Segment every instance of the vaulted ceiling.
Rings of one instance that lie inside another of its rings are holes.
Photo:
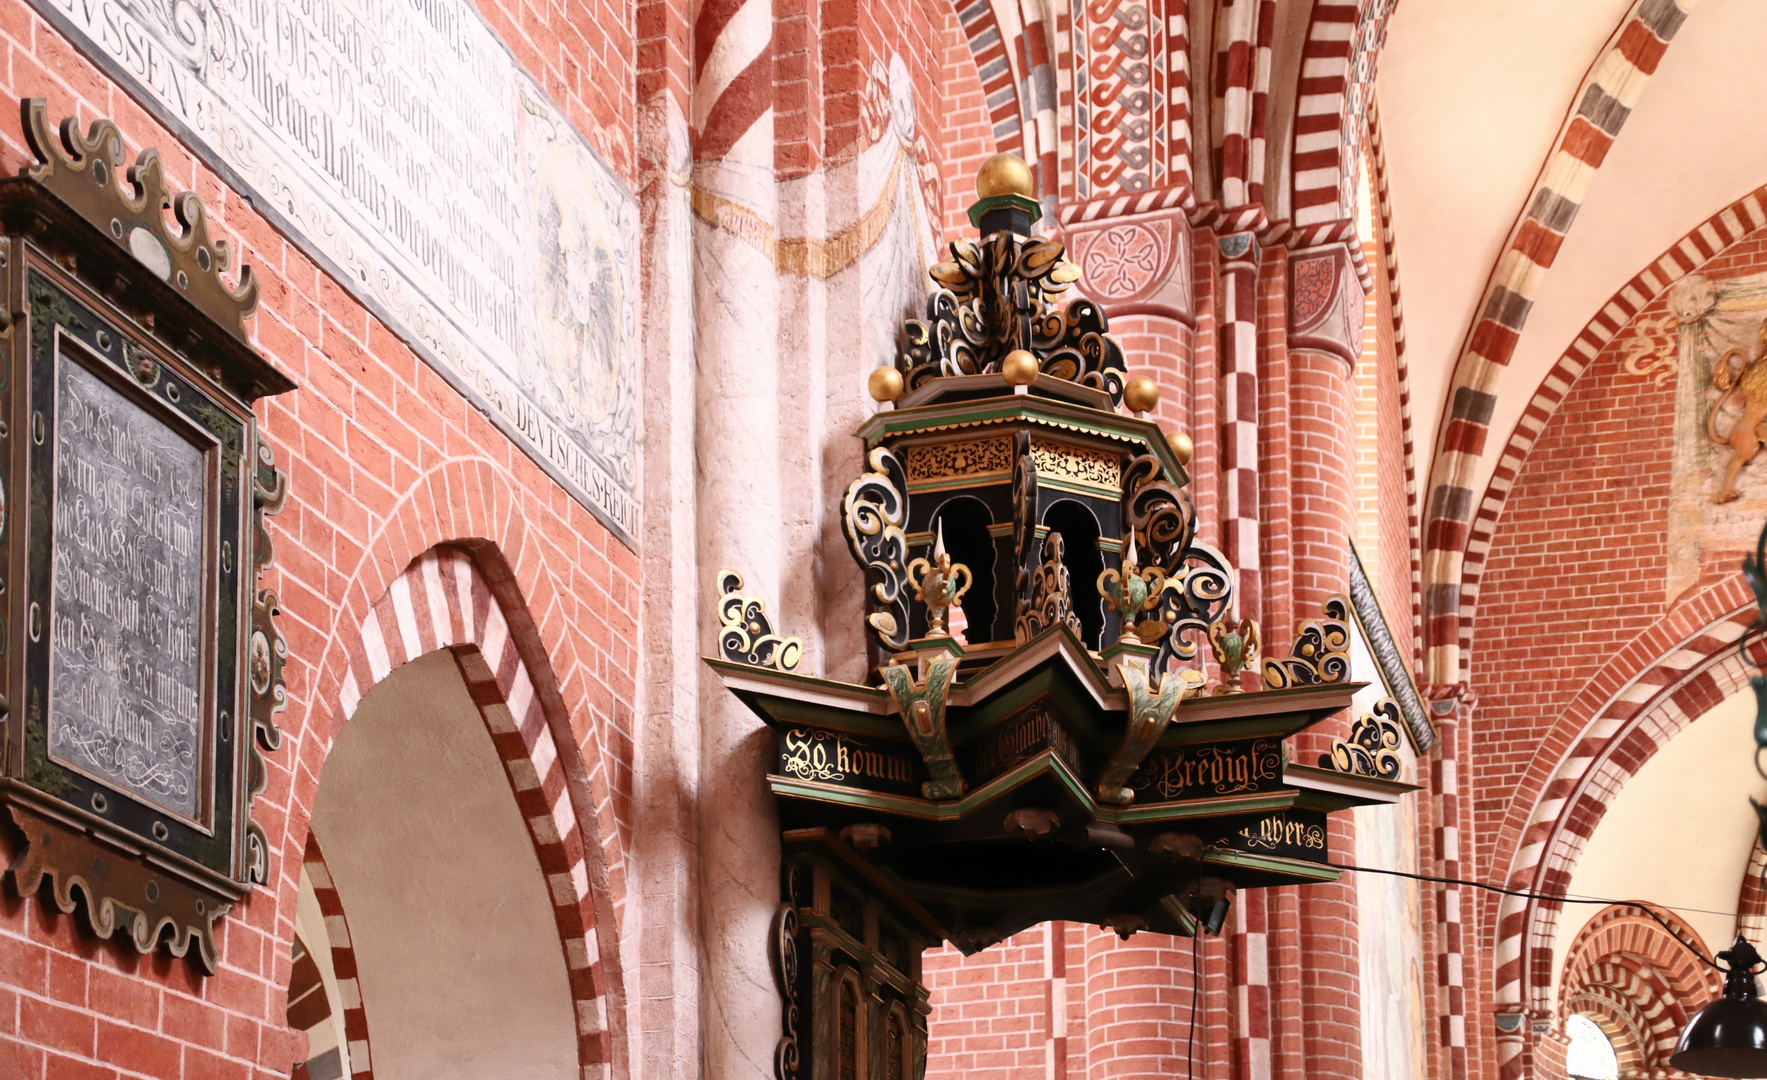
[[[1377,82],[1403,294],[1420,483],[1428,476],[1453,368],[1462,351],[1496,265],[1564,125],[1578,103],[1578,89],[1628,15],[1654,5],[1620,0],[1402,0],[1391,19]],[[1754,0],[1682,0],[1688,13],[1594,176],[1554,262],[1544,273],[1506,371],[1502,372],[1488,440],[1500,449],[1544,377],[1585,325],[1629,279],[1703,221],[1767,180],[1767,105],[1760,82],[1762,42],[1767,42],[1767,5]],[[1497,455],[1487,451],[1469,486],[1482,496]]]

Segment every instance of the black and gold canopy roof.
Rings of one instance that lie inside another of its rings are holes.
[[[1320,617],[1302,622],[1289,655],[1263,660],[1254,689],[1245,686],[1259,649],[1257,624],[1234,611],[1235,568],[1200,536],[1187,488],[1190,441],[1148,418],[1159,394],[1151,377],[1130,375],[1102,308],[1080,297],[1058,312],[1051,302],[1079,282],[1059,243],[1027,235],[1036,210],[1009,163],[986,167],[975,219],[985,235],[952,244],[952,261],[935,266],[927,319],[906,322],[896,363],[873,373],[871,393],[886,406],[859,429],[866,465],[842,499],[842,531],[863,571],[869,678],[856,684],[796,674],[799,643],[774,634],[761,603],[731,570],[720,575],[721,658],[708,660],[729,689],[774,730],[778,754],[769,777],[788,842],[831,847],[916,909],[935,931],[970,952],[1048,918],[1186,934],[1220,916],[1236,889],[1333,880],[1326,814],[1355,805],[1393,801],[1414,787],[1401,781],[1397,714],[1377,709],[1315,766],[1291,761],[1285,739],[1347,708],[1362,685],[1349,679],[1349,603],[1334,596]]]

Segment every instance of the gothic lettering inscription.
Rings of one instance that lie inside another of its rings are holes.
[[[837,733],[803,728],[790,728],[781,733],[778,767],[779,774],[796,779],[917,794],[920,777],[914,764],[906,754],[884,750],[869,742]]]
[[[1183,747],[1151,754],[1128,784],[1137,793],[1139,801],[1163,801],[1257,793],[1281,787],[1283,764],[1281,741],[1276,739],[1255,739]]]
[[[636,528],[636,204],[624,185],[516,61],[469,0],[212,0],[201,4],[118,0],[30,0],[33,5],[130,91],[346,289],[350,290],[566,487],[627,539]]]
[[[1327,840],[1323,814],[1293,810],[1266,815],[1218,842],[1219,846],[1250,853],[1275,855],[1321,862],[1327,859]]]
[[[1038,707],[1019,714],[1002,724],[994,735],[983,743],[976,757],[975,773],[978,779],[986,779],[1003,772],[1046,748],[1054,750],[1056,755],[1071,771],[1078,772],[1079,754],[1071,736],[1047,708]]]
[[[199,818],[202,750],[202,627],[206,541],[203,453],[67,355],[57,355],[49,669],[48,742],[54,758],[186,819]]]

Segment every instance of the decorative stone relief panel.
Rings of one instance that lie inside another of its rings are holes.
[[[1087,295],[1109,306],[1113,314],[1156,314],[1194,325],[1194,294],[1192,278],[1192,230],[1181,207],[1067,225],[1063,232],[1072,260],[1079,266]]]
[[[1299,252],[1291,257],[1289,291],[1289,331],[1291,347],[1326,351],[1354,364],[1361,355],[1365,310],[1365,299],[1346,245],[1339,245]]]

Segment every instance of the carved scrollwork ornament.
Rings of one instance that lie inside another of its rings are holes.
[[[781,997],[781,1036],[776,1046],[774,1058],[775,1080],[799,1080],[800,1052],[798,1033],[800,1010],[798,999],[799,975],[798,934],[799,920],[795,904],[789,898],[777,908],[772,927],[770,957],[777,990]]]
[[[802,657],[802,641],[797,638],[784,638],[774,633],[763,599],[758,596],[744,593],[744,578],[735,570],[723,569],[717,575],[720,655],[729,661],[786,672],[795,671]]]
[[[274,562],[274,547],[265,519],[281,512],[287,496],[287,473],[276,466],[271,446],[261,436],[257,441],[253,474],[253,553],[252,628],[247,657],[247,680],[250,697],[251,733],[247,807],[264,790],[268,777],[262,754],[280,749],[282,735],[275,716],[288,707],[283,674],[289,648],[274,619],[281,612],[275,591],[256,588],[256,582]],[[246,877],[254,884],[268,884],[270,872],[269,843],[261,827],[248,818],[246,833]]]
[[[1272,689],[1343,682],[1349,677],[1349,601],[1347,597],[1333,594],[1324,603],[1324,618],[1303,620],[1299,625],[1297,636],[1288,657],[1263,660],[1262,675],[1265,685]]]
[[[1223,553],[1206,542],[1191,540],[1175,573],[1170,574],[1159,595],[1154,617],[1166,627],[1155,669],[1164,669],[1171,662],[1189,662],[1198,656],[1199,641],[1191,637],[1207,639],[1214,625],[1228,616],[1232,608],[1234,588],[1234,571]]]
[[[1075,299],[1063,311],[1053,305],[1079,277],[1079,269],[1065,258],[1062,244],[1043,237],[1022,237],[1003,230],[977,240],[959,239],[950,245],[951,258],[928,271],[937,286],[927,300],[926,319],[905,321],[897,363],[911,391],[932,378],[1000,372],[1006,355],[1022,348],[1037,357],[1043,373],[1106,392],[1114,405],[1120,402],[1127,372],[1121,347],[1110,334],[1104,311],[1089,300]]]
[[[904,586],[908,560],[908,540],[902,527],[907,518],[906,479],[902,461],[886,447],[873,448],[867,458],[870,469],[849,485],[843,501],[842,528],[853,557],[866,572],[872,608],[866,620],[885,647],[894,652],[906,647],[909,622]]]
[[[1133,541],[1145,564],[1159,568],[1168,576],[1176,574],[1195,536],[1195,509],[1183,491],[1166,480],[1160,459],[1150,454],[1133,458],[1123,472],[1123,520],[1125,532],[1133,532]]]
[[[1319,765],[1340,772],[1389,780],[1399,780],[1403,763],[1397,750],[1401,744],[1401,714],[1397,703],[1390,699],[1382,699],[1366,714],[1356,721],[1347,740],[1334,741],[1329,752],[1320,756]]]
[[[1059,532],[1050,532],[1044,543],[1045,558],[1031,575],[1031,593],[1028,601],[1021,601],[1021,609],[1015,620],[1015,641],[1021,645],[1054,626],[1067,625],[1077,637],[1082,631],[1080,620],[1073,611],[1070,574],[1063,560],[1063,538]]]

